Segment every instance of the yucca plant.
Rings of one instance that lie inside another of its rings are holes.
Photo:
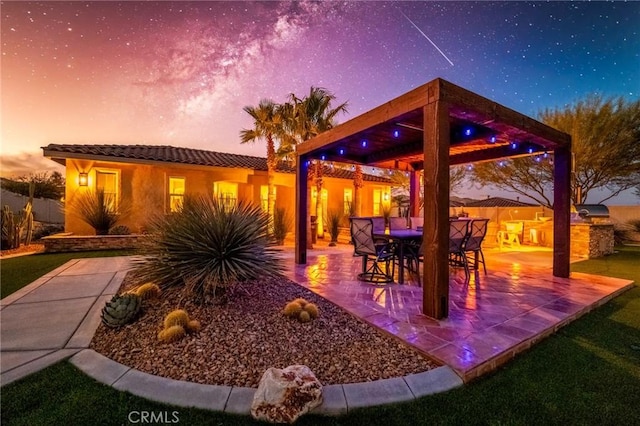
[[[338,240],[339,233],[339,229],[342,219],[342,215],[338,211],[334,210],[329,210],[327,216],[327,221],[328,231],[331,237],[331,241],[329,246],[335,246]]]
[[[291,218],[285,208],[279,207],[275,209],[273,219],[273,236],[275,241],[278,246],[283,244],[287,234],[291,228]]]
[[[181,211],[170,215],[156,218],[151,220],[152,230],[148,242],[142,250],[143,256],[136,262],[135,271],[141,280],[156,282],[163,288],[174,286],[186,286],[187,290],[196,300],[203,301],[213,300],[216,296],[223,296],[238,283],[261,277],[279,275],[283,267],[276,250],[269,245],[267,231],[269,217],[258,206],[240,202],[232,206],[226,206],[217,200],[202,196],[186,197]]]
[[[107,235],[112,227],[118,222],[122,212],[119,213],[115,208],[114,204],[108,195],[101,189],[84,193],[79,195],[72,208],[72,213],[78,217],[93,228],[97,235]]]

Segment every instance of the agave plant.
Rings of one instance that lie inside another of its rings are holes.
[[[111,300],[106,303],[101,314],[102,322],[109,327],[116,328],[127,324],[133,321],[138,315],[141,309],[141,297],[136,294],[127,293],[129,294],[114,295]]]
[[[108,195],[100,188],[95,191],[87,192],[80,195],[72,208],[72,213],[74,214],[94,229],[97,235],[107,235],[109,231],[118,221],[121,216],[122,210],[119,212],[114,208],[114,204]]]
[[[174,286],[186,286],[187,290],[198,300],[206,300],[223,294],[237,283],[265,276],[279,275],[282,270],[282,264],[275,249],[268,244],[268,217],[258,206],[240,202],[232,206],[226,206],[215,199],[200,196],[185,198],[182,210],[174,214],[153,219],[149,243],[142,249],[143,256],[136,263],[135,268],[136,274],[143,280],[156,282],[163,288]]]

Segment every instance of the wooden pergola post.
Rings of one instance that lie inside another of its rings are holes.
[[[570,217],[571,195],[571,143],[567,145],[559,147],[554,150],[554,169],[553,173],[554,185],[554,224],[553,275],[559,277],[570,277]]]
[[[424,212],[423,245],[424,249],[423,278],[423,314],[438,319],[448,317],[449,295],[449,269],[448,265],[449,227],[449,151],[450,139],[448,105],[439,99],[439,93],[429,94],[429,102],[424,108]]]
[[[410,181],[409,194],[410,205],[409,216],[412,217],[418,217],[420,212],[419,197],[420,181],[419,183],[420,175],[418,171],[412,170],[409,177]]]
[[[308,214],[307,210],[308,170],[308,156],[301,155],[297,157],[296,172],[295,215],[295,264],[306,264],[307,246],[307,222]]]

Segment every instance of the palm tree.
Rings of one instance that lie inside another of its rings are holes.
[[[325,88],[311,86],[308,96],[301,99],[291,92],[289,96],[289,102],[283,105],[281,110],[283,115],[286,131],[279,151],[281,155],[291,155],[295,150],[296,145],[332,128],[336,122],[335,117],[342,112],[347,112],[347,102],[341,104],[333,109],[331,104],[337,98]],[[321,192],[322,188],[322,166],[318,165],[313,173],[317,190],[318,198],[316,213],[318,220],[318,234],[323,235]],[[311,245],[310,231],[310,213],[307,217],[308,245]],[[311,196],[308,192],[308,211],[310,211]],[[311,185],[307,185],[310,193]]]
[[[260,139],[265,139],[267,143],[267,170],[268,184],[267,207],[267,213],[269,217],[269,229],[271,233],[275,208],[275,187],[274,182],[275,176],[275,172],[278,160],[276,153],[274,138],[280,138],[283,134],[283,123],[282,116],[280,112],[280,106],[268,99],[262,99],[257,107],[246,106],[242,109],[251,116],[254,121],[252,129],[244,129],[240,131],[241,143],[252,143]]]

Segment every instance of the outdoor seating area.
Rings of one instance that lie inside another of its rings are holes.
[[[362,256],[362,271],[358,276],[359,280],[375,284],[386,284],[394,281],[395,265],[398,265],[397,284],[404,284],[406,273],[415,274],[419,279],[420,273],[420,262],[424,263],[423,236],[422,226],[411,228],[405,217],[390,217],[387,230],[384,217],[351,217],[350,222],[351,240],[354,245],[354,256]],[[486,276],[487,271],[482,246],[487,230],[489,220],[484,218],[451,218],[449,222],[449,266],[463,269],[465,273],[465,282],[469,282],[472,270],[477,272],[481,263]],[[416,218],[411,218],[412,223],[416,223]]]
[[[350,245],[342,245],[327,251],[322,249],[312,250],[305,265],[295,263],[293,250],[288,247],[283,254],[287,259],[287,274],[289,278],[331,301],[354,315],[403,341],[438,361],[448,365],[466,382],[494,370],[541,339],[628,289],[633,284],[627,280],[575,273],[570,278],[554,277],[551,272],[552,252],[543,251],[513,254],[494,250],[486,257],[487,274],[472,274],[468,282],[461,268],[452,268],[449,279],[450,307],[448,317],[440,319],[430,318],[422,313],[423,289],[417,276],[408,273],[404,286],[391,283],[376,287],[357,279],[362,267],[360,258],[351,256],[353,249]]]

